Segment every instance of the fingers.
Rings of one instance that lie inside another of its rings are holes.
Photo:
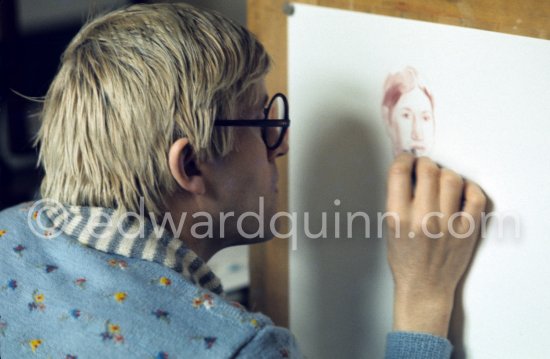
[[[440,181],[440,209],[445,216],[449,216],[461,210],[464,186],[464,181],[460,175],[451,170],[445,168],[441,170]]]
[[[426,157],[416,158],[408,153],[404,153],[397,156],[389,171],[388,182],[388,196],[387,209],[391,212],[397,212],[400,219],[409,219],[413,221],[423,221],[425,216],[436,213],[438,215],[428,218],[427,224],[434,228],[441,228],[445,233],[458,217],[459,232],[469,232],[466,229],[473,225],[479,224],[481,216],[486,206],[486,198],[479,186],[472,182],[463,179],[460,175],[449,169],[441,168],[434,162]],[[416,186],[413,178],[416,174]],[[473,224],[469,219],[473,217]]]
[[[389,211],[398,211],[407,208],[411,204],[413,190],[412,177],[413,169],[415,161],[415,157],[407,153],[403,153],[396,157],[389,171],[388,178],[388,194],[387,207]]]
[[[480,222],[482,213],[485,209],[486,205],[486,198],[481,189],[478,185],[471,181],[465,180],[459,175],[453,171],[448,169],[442,169],[440,176],[440,209],[443,215],[442,220],[443,231],[448,231],[452,226],[454,230],[452,234],[469,236],[475,233]]]
[[[426,157],[422,157],[417,160],[416,172],[417,182],[414,198],[415,205],[419,206],[419,209],[424,212],[439,211],[440,183],[441,170],[440,169],[435,162]]]
[[[481,189],[478,185],[472,182],[467,180],[465,184],[464,195],[464,202],[463,211],[473,217],[476,223],[480,220],[482,212],[485,211],[487,200],[485,195]]]

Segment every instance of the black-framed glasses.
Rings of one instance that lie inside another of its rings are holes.
[[[288,128],[290,125],[290,120],[288,116],[288,102],[286,97],[281,93],[277,93],[272,97],[264,111],[264,119],[235,119],[231,120],[223,119],[218,119],[214,121],[214,126],[261,127],[263,141],[269,150],[273,150],[279,147],[283,141]]]

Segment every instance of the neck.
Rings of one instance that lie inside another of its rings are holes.
[[[174,237],[184,242],[186,246],[196,253],[202,259],[206,262],[212,258],[217,252],[231,245],[228,240],[212,236],[212,234],[217,232],[212,227],[214,224],[211,218],[208,221],[204,215],[198,215],[195,219],[192,215],[195,213],[205,213],[191,204],[190,206],[182,205],[180,201],[175,206],[171,206],[167,215],[170,216],[171,221],[162,221],[166,224],[173,225],[172,232],[174,233]]]
[[[215,245],[216,244],[220,244],[221,241],[219,239],[209,238],[199,239],[191,237],[180,237],[180,241],[181,240],[202,259],[207,262],[219,251],[225,248],[227,246]]]

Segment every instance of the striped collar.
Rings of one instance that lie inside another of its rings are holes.
[[[218,294],[222,294],[223,290],[220,280],[210,269],[206,263],[185,245],[183,241],[172,237],[165,229],[154,225],[151,221],[141,218],[136,215],[129,216],[108,208],[61,205],[57,202],[55,206],[44,206],[43,212],[52,222],[56,229],[77,240],[82,244],[103,252],[112,253],[131,258],[138,258],[159,263],[174,270],[193,283]]]

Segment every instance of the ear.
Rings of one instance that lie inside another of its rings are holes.
[[[173,177],[182,189],[194,194],[201,195],[205,193],[205,185],[204,180],[199,169],[194,150],[192,148],[187,138],[180,138],[173,143],[169,151],[168,158],[170,171]]]

